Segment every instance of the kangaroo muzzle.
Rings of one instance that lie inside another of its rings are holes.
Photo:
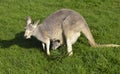
[[[25,38],[27,39],[31,38],[31,35],[29,31],[26,31],[24,35]]]

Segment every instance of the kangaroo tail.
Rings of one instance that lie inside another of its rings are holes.
[[[88,40],[90,45],[93,47],[120,47],[120,45],[114,44],[97,44],[94,39],[91,32],[90,31],[89,27],[88,27],[86,23],[85,26],[82,30],[82,32]]]
[[[120,47],[120,45],[114,44],[98,44],[94,46],[92,47]]]

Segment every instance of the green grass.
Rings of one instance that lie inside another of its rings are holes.
[[[27,40],[23,38],[25,23],[26,16],[30,15],[33,19],[33,20],[38,19],[42,20],[41,21],[41,22],[49,15],[57,10],[61,9],[62,8],[67,8],[72,9],[78,12],[82,15],[83,15],[92,31],[94,37],[97,43],[113,43],[120,44],[120,0],[0,0],[0,74],[120,74],[120,48],[94,48],[90,47],[85,37],[82,35],[78,40],[73,46],[73,49],[74,55],[70,57],[69,58],[66,54],[66,46],[62,46],[59,50],[51,51],[51,55],[50,57],[46,56],[46,53],[42,51],[41,47],[41,43],[36,39],[34,38]]]

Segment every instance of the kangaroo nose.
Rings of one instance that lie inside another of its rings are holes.
[[[25,38],[27,38],[27,35],[24,35]]]

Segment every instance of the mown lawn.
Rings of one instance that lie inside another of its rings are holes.
[[[0,0],[0,74],[120,74],[120,48],[94,48],[90,47],[88,43],[86,38],[82,35],[78,40],[73,46],[73,49],[74,55],[70,57],[69,58],[66,54],[66,46],[63,46],[58,49],[59,50],[51,51],[51,56],[48,57],[44,51],[42,51],[41,43],[36,39],[34,38],[27,40],[25,40],[23,36],[24,32],[24,28],[26,23],[26,16],[30,15],[33,19],[34,20],[39,19],[42,21],[41,22],[49,15],[57,10],[61,9],[62,8],[67,8],[72,9],[78,12],[82,15],[83,15],[92,31],[94,37],[97,43],[111,43],[120,44],[120,0]]]

